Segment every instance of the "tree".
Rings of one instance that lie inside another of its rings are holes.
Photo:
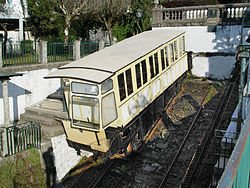
[[[96,8],[94,12],[95,17],[102,23],[104,24],[109,34],[109,39],[112,44],[113,42],[113,38],[112,29],[118,18],[124,15],[124,13],[126,13],[130,5],[131,1],[132,0],[96,0],[96,5],[95,3]]]
[[[81,14],[85,14],[92,10],[93,6],[94,8],[94,3],[89,0],[54,0],[56,1],[58,6],[62,12],[63,15],[65,20],[64,32],[64,36],[65,44],[68,40],[69,36],[69,30],[71,26],[72,20],[74,19]]]
[[[60,14],[57,13],[57,10],[56,3],[50,0],[41,0],[43,1],[37,0],[28,0],[28,11],[30,16],[27,21],[28,27],[28,29],[32,31],[32,34],[36,37],[34,38],[51,39],[58,35],[59,31],[59,30],[63,28],[60,20],[62,19]]]
[[[117,21],[113,28],[113,33],[119,41],[144,31],[151,29],[151,20],[150,22],[151,14],[151,10],[153,6],[153,0],[132,0],[130,8],[128,13],[124,14],[122,18],[121,17],[119,21]],[[139,9],[143,12],[140,18],[136,16],[136,14]]]

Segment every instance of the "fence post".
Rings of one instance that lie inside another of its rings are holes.
[[[73,49],[73,60],[76,60],[80,59],[81,54],[80,53],[80,45],[81,41],[80,40],[76,40],[75,42],[74,40]]]
[[[159,1],[158,0],[154,0],[154,5],[155,5],[153,9],[152,10],[152,26],[155,27],[159,27],[160,25],[161,24],[162,24],[161,16],[162,14],[162,8],[159,4]]]
[[[104,40],[100,40],[99,43],[99,50],[100,50],[104,49],[105,45],[105,44]]]
[[[0,68],[3,67],[3,63],[2,52],[2,42],[0,42]]]
[[[47,59],[47,41],[40,41],[39,44],[39,63],[47,63],[48,62]]]

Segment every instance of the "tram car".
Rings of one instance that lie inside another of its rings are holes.
[[[170,100],[178,91],[182,80],[188,70],[187,54],[185,51],[185,32],[180,31],[158,30],[153,30],[144,32],[108,47],[61,67],[44,78],[61,78],[63,88],[64,104],[68,115],[68,119],[61,119],[66,136],[67,141],[69,146],[75,148],[78,152],[81,149],[106,153],[110,156],[119,153],[128,153],[131,149],[136,149],[149,131],[156,120]]]

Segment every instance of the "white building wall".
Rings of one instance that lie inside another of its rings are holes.
[[[50,94],[56,91],[60,86],[60,80],[58,79],[44,79],[43,77],[48,75],[51,72],[53,72],[57,69],[50,69],[52,70],[44,69],[40,69],[42,70],[38,70],[22,72],[23,76],[14,77],[13,76],[9,82],[8,87],[9,98],[10,110],[10,119],[11,121],[19,119],[20,115],[21,114],[25,112],[25,108],[38,102],[44,99]],[[0,124],[3,124],[4,120],[3,106],[2,85],[1,81],[0,84]]]

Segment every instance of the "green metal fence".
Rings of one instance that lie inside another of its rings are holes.
[[[80,45],[80,51],[81,57],[83,57],[87,55],[95,52],[99,50],[99,44],[94,42],[88,42],[82,41]]]
[[[34,64],[38,63],[37,44],[33,41],[27,40],[23,40],[25,41],[17,42],[12,42],[10,41],[6,43],[2,43],[2,61],[3,67],[12,66],[18,66],[23,65]]]
[[[9,156],[33,147],[38,148],[42,147],[41,146],[41,128],[39,123],[31,122],[24,122],[19,124],[5,128],[6,134],[5,133],[6,138],[6,142],[7,146],[6,145],[7,150],[7,154],[4,156]]]
[[[2,156],[3,150],[3,137],[4,129],[2,128],[0,128],[0,156]]]
[[[63,42],[48,42],[47,45],[47,58],[48,62],[52,62],[67,61],[73,60],[73,42],[69,42],[66,44]]]

